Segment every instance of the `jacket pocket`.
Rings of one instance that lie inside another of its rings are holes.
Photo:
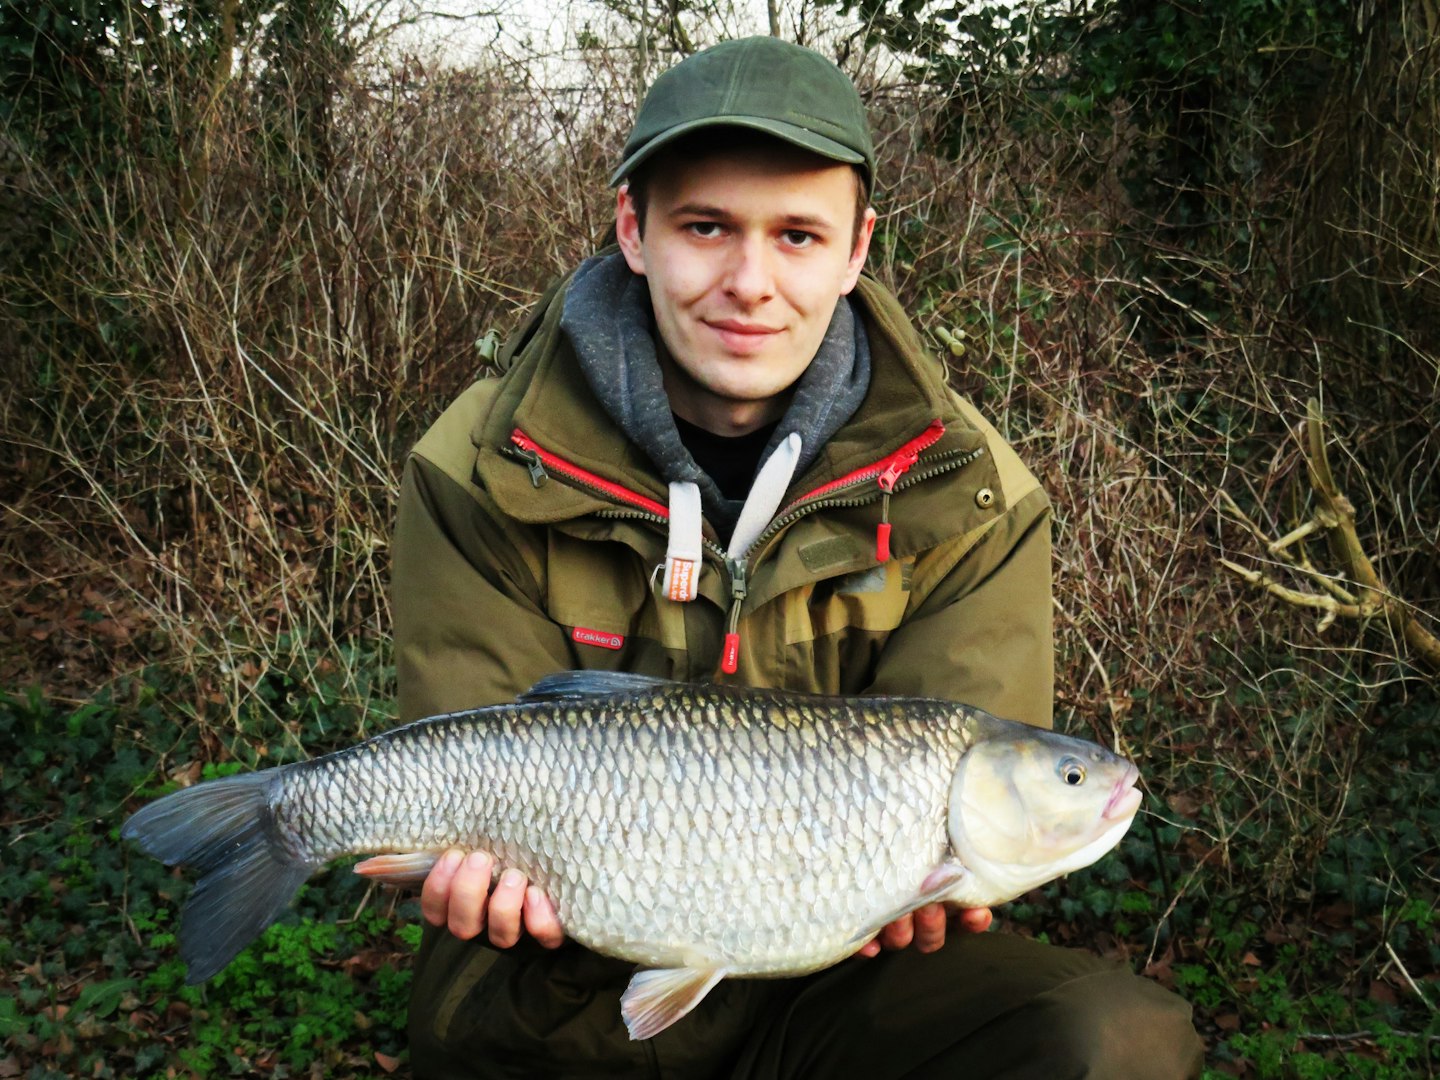
[[[905,614],[910,597],[910,580],[914,565],[913,557],[891,560],[871,568],[820,581],[809,587],[803,603],[791,605],[785,632],[787,646],[827,637],[852,629],[872,633],[887,633],[899,626]]]
[[[650,571],[640,554],[624,543],[572,537],[551,529],[548,542],[545,606],[548,616],[568,632],[580,667],[652,670],[651,654],[658,649],[670,655],[686,651],[685,604],[658,601],[650,588]]]
[[[793,603],[784,603],[783,664],[786,686],[826,694],[857,693],[866,689],[872,680],[881,650],[892,632],[901,625],[909,604],[913,558],[894,559],[875,567],[823,580],[796,592]]]

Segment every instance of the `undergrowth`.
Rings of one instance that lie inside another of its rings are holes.
[[[224,732],[175,706],[194,686],[152,668],[78,705],[48,700],[39,692],[0,695],[0,742],[18,749],[0,777],[8,872],[0,881],[0,913],[12,932],[0,942],[1,1076],[52,1077],[365,1075],[402,1069],[410,955],[419,938],[418,909],[336,867],[305,885],[289,914],[205,985],[187,987],[174,933],[188,882],[119,841],[120,824],[140,804],[187,783],[339,748],[386,724],[334,684],[305,686],[273,671],[256,694],[271,699]],[[1380,723],[1360,733],[1355,768],[1342,779],[1348,827],[1330,832],[1302,867],[1287,866],[1282,889],[1260,885],[1275,874],[1280,825],[1261,819],[1246,788],[1204,755],[1140,757],[1149,790],[1145,811],[1118,850],[1099,862],[1000,910],[1001,930],[1098,950],[1178,991],[1195,1006],[1197,1024],[1210,1045],[1208,1078],[1424,1077],[1440,1070],[1440,791],[1432,782],[1440,751],[1435,704],[1390,693],[1379,704]],[[1121,732],[1123,740],[1158,722],[1184,729],[1185,719],[1140,693]],[[283,732],[274,729],[277,705],[296,718]]]
[[[1144,762],[1161,770],[1161,796],[1153,790],[1135,826],[1112,855],[1004,909],[1007,928],[1063,944],[1085,944],[1127,962],[1190,1000],[1209,1045],[1207,1077],[1297,1078],[1348,1077],[1392,1080],[1440,1074],[1440,804],[1433,778],[1440,752],[1436,705],[1392,700],[1383,703],[1384,721],[1361,738],[1361,756],[1351,776],[1335,779],[1346,801],[1346,828],[1330,833],[1300,872],[1277,863],[1275,830],[1259,820],[1243,790],[1227,783],[1225,771],[1195,758]],[[1278,870],[1286,871],[1287,888],[1271,889]]]
[[[395,1070],[404,1059],[404,1019],[410,979],[409,958],[419,934],[418,907],[367,885],[340,866],[303,886],[293,914],[275,925],[208,983],[189,987],[176,948],[177,916],[190,886],[183,877],[120,842],[119,829],[127,813],[178,784],[297,757],[298,751],[245,716],[226,742],[172,705],[185,689],[158,670],[115,685],[79,707],[48,700],[41,693],[0,694],[0,744],[19,748],[0,776],[0,826],[6,836],[0,907],[8,931],[0,942],[0,1031],[6,1050],[0,1061],[0,1076],[76,1077],[373,1075]],[[320,689],[299,709],[295,742],[322,749],[355,740],[357,712]]]

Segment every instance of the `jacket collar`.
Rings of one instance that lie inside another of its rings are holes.
[[[521,522],[549,524],[616,507],[613,499],[562,483],[532,484],[530,474],[513,457],[512,433],[519,428],[539,446],[587,471],[664,505],[669,491],[648,459],[622,433],[587,386],[574,353],[559,326],[564,288],[555,292],[531,338],[502,379],[494,407],[472,431],[478,476],[501,510]],[[937,418],[945,424],[946,433],[934,453],[979,447],[983,438],[960,415],[946,390],[942,365],[928,354],[895,298],[872,278],[862,275],[854,296],[870,337],[873,367],[870,388],[857,412],[829,441],[805,473],[793,480],[782,504],[880,459],[927,428]]]

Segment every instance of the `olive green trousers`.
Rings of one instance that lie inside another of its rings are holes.
[[[1176,1080],[1200,1076],[1203,1052],[1186,1002],[1125,968],[1090,955],[999,933],[951,935],[942,950],[925,956],[911,949],[849,960],[811,976],[777,980],[724,980],[692,1013],[649,1041],[631,1042],[620,1018],[618,999],[635,966],[599,956],[572,944],[548,953],[528,942],[504,953],[427,928],[412,996],[409,1028],[414,1076],[421,1080],[464,1078],[716,1078],[948,1077],[1053,1080],[1088,1077],[1104,1080]]]

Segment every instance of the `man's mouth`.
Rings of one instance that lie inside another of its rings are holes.
[[[725,319],[705,320],[705,325],[713,331],[725,352],[737,357],[755,356],[764,353],[779,332],[779,328],[741,319]]]
[[[707,324],[714,329],[733,334],[749,336],[761,336],[777,333],[779,329],[767,325],[731,319],[707,320]]]

